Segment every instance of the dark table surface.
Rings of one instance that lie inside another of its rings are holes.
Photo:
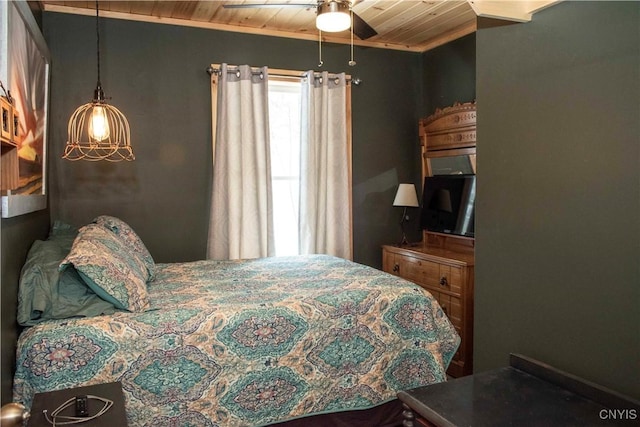
[[[549,426],[567,427],[635,425],[640,426],[640,403],[569,375],[565,377],[562,372],[541,364],[527,370],[528,360],[523,366],[511,366],[456,379],[399,393],[398,397],[416,413],[440,427],[458,426],[491,427],[511,426],[524,427],[540,427]]]
[[[83,395],[89,395],[98,396],[113,401],[113,405],[105,414],[93,420],[74,425],[86,427],[127,427],[127,422],[122,389],[120,381],[111,383],[101,384],[36,394],[31,407],[31,415],[28,423],[28,427],[51,427],[51,425],[46,419],[42,411],[47,410],[49,415],[61,405],[65,403],[68,399]],[[105,405],[102,401],[94,399],[89,399],[89,416],[94,415]],[[71,405],[70,407],[61,412],[61,415],[74,416],[75,412],[75,405]]]

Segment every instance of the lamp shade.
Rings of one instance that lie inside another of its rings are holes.
[[[317,9],[316,26],[319,30],[326,32],[338,32],[346,30],[351,27],[351,18],[349,12],[349,6],[347,2],[338,0],[328,0],[319,4]]]
[[[400,183],[392,206],[411,207],[419,207],[416,190],[414,184]]]
[[[130,161],[135,159],[130,143],[130,129],[126,117],[115,107],[99,99],[95,99],[93,102],[80,106],[71,116],[68,126],[68,139],[63,156],[66,160],[82,160],[97,161],[101,160],[114,161],[120,161],[125,160]]]

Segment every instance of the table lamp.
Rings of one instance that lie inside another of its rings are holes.
[[[415,185],[406,183],[400,183],[392,206],[403,207],[403,214],[400,223],[402,234],[402,239],[398,246],[403,246],[409,244],[405,234],[404,224],[409,218],[407,214],[407,207],[419,207]]]

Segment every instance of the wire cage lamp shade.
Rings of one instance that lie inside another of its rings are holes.
[[[135,159],[130,143],[130,129],[128,121],[122,112],[114,106],[108,104],[101,86],[100,77],[100,42],[98,21],[99,17],[99,11],[98,2],[96,1],[97,66],[97,84],[92,102],[83,105],[76,109],[69,119],[68,128],[68,138],[62,158],[69,160],[107,161],[116,162],[125,160],[130,161]]]
[[[68,126],[68,139],[63,157],[69,160],[108,161],[130,161],[135,159],[130,143],[130,129],[127,119],[117,108],[99,100],[94,100],[93,102],[82,105],[71,116]]]

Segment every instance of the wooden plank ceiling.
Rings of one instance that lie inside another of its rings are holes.
[[[352,10],[376,30],[377,35],[365,40],[354,39],[354,45],[422,52],[475,31],[477,16],[485,16],[524,22],[530,20],[532,13],[556,2],[552,0],[392,0],[356,0]],[[318,40],[318,32],[315,26],[316,0],[279,0],[189,1],[185,0],[169,1],[138,0],[134,1],[99,1],[100,17],[135,20],[158,23],[312,40]],[[45,11],[91,15],[95,15],[95,1],[80,1],[40,0]],[[231,9],[223,6],[230,4],[308,3],[309,8],[281,7]],[[323,41],[349,44],[350,31],[338,33],[322,33]]]

